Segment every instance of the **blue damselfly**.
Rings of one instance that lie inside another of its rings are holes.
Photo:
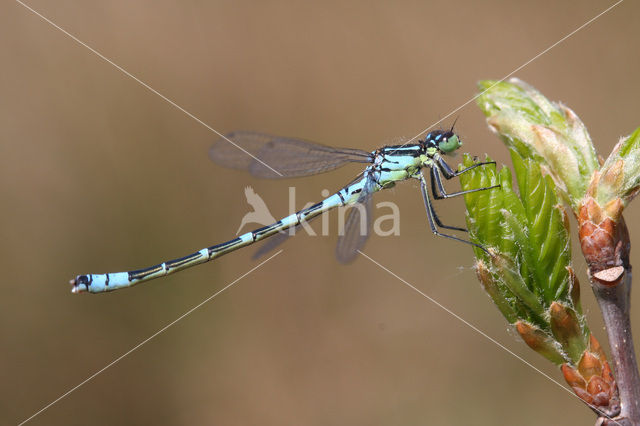
[[[430,227],[434,234],[481,247],[474,243],[448,234],[441,233],[438,228],[467,231],[463,228],[444,225],[437,216],[430,198],[423,169],[429,169],[432,195],[436,199],[443,199],[472,192],[495,188],[495,186],[450,193],[445,192],[442,177],[450,179],[473,168],[494,162],[477,163],[463,170],[455,171],[445,162],[444,157],[460,148],[462,142],[452,129],[432,131],[424,139],[412,144],[385,146],[370,152],[348,148],[334,148],[300,139],[286,138],[251,132],[233,132],[226,137],[235,144],[223,139],[216,142],[210,150],[210,158],[221,166],[249,171],[253,176],[261,178],[285,178],[311,175],[326,172],[350,163],[364,163],[368,165],[358,177],[337,192],[318,203],[288,216],[272,224],[241,235],[235,239],[200,250],[184,257],[164,262],[145,269],[125,272],[80,275],[71,281],[73,293],[87,292],[96,293],[115,290],[167,275],[214,259],[233,251],[277,234],[272,243],[261,250],[266,251],[282,241],[286,235],[282,231],[297,226],[335,207],[358,205],[362,208],[350,208],[346,221],[344,234],[339,236],[336,254],[339,261],[346,262],[352,260],[363,246],[368,236],[371,222],[371,197],[374,192],[394,186],[396,182],[413,178],[419,181]],[[244,152],[236,147],[243,147]]]

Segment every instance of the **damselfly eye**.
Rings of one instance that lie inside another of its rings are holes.
[[[450,153],[458,149],[462,144],[458,136],[451,132],[446,132],[438,143],[438,149],[444,153]]]

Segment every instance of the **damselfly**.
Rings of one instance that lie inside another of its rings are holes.
[[[332,170],[351,162],[369,164],[359,176],[337,192],[318,203],[288,216],[271,225],[254,230],[229,241],[203,249],[189,255],[140,270],[113,273],[80,275],[71,281],[73,293],[86,292],[97,293],[115,290],[174,273],[211,260],[274,235],[278,234],[271,246],[281,241],[284,230],[297,226],[331,209],[341,206],[358,206],[349,210],[343,235],[339,236],[336,253],[339,260],[345,262],[352,260],[363,246],[368,236],[371,222],[371,197],[374,192],[394,186],[396,182],[413,178],[419,181],[430,228],[434,234],[481,247],[474,243],[448,234],[441,233],[438,228],[467,231],[463,228],[444,225],[437,216],[432,204],[423,170],[429,168],[432,194],[435,199],[444,199],[472,192],[495,188],[494,186],[450,193],[445,192],[442,178],[451,179],[473,168],[494,162],[477,163],[463,170],[455,171],[444,160],[444,155],[451,154],[461,146],[461,141],[452,129],[433,131],[417,143],[383,147],[371,152],[347,148],[334,148],[299,139],[286,138],[251,132],[235,132],[226,137],[234,143],[221,139],[210,149],[210,157],[216,163],[224,167],[247,170],[257,178],[283,178],[312,175]]]

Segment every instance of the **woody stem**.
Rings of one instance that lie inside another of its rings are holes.
[[[590,275],[591,285],[602,312],[610,344],[611,353],[614,365],[621,404],[621,410],[619,418],[628,419],[635,425],[640,424],[640,375],[638,371],[631,330],[630,317],[630,294],[632,278],[631,267],[625,269],[623,277],[617,285],[611,286],[604,285]]]

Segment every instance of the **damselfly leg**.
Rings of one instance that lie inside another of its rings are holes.
[[[456,177],[470,170],[481,166],[493,164],[495,165],[496,163],[495,161],[487,162],[482,162],[474,164],[473,165],[458,171],[453,170],[448,163],[446,163],[442,157],[438,157],[436,161],[439,168],[447,180],[452,179],[450,178]]]
[[[484,165],[495,164],[495,162],[489,162],[479,163],[456,172],[454,172],[446,162],[440,157],[433,167],[430,168],[430,173],[431,189],[433,197],[438,200],[451,198],[457,196],[484,190],[501,187],[499,185],[462,191],[447,193],[444,187],[442,180],[441,173],[448,179],[458,176],[476,167]],[[451,226],[443,225],[436,214],[434,209],[432,209],[434,219],[437,225],[443,228],[468,232],[466,228],[455,227]],[[438,166],[442,166],[442,172],[440,167]]]
[[[462,170],[452,175],[447,176],[445,169],[441,170],[439,166],[443,164],[450,169],[447,163],[440,159],[430,170],[432,193],[435,199],[445,199],[474,192],[500,187],[500,185],[496,185],[487,187],[447,193],[442,182],[441,172],[445,177],[447,179],[451,179],[471,169],[482,165],[495,164],[495,162],[491,162],[479,163]],[[437,190],[435,189],[437,184]]]
[[[454,171],[442,158],[438,158],[430,168],[431,191],[435,199],[445,199],[466,194],[500,187],[500,185],[447,193],[442,182],[441,173],[446,179],[450,179],[479,166],[491,164],[495,164],[495,162],[489,162],[479,163],[459,171]],[[428,193],[426,179],[422,173],[418,175],[421,185],[421,190],[427,213],[428,222],[433,233],[437,236],[441,236],[472,245],[481,249],[488,253],[484,247],[476,243],[451,235],[441,233],[437,227],[448,229],[468,232],[468,229],[445,225],[441,222],[435,211]]]

